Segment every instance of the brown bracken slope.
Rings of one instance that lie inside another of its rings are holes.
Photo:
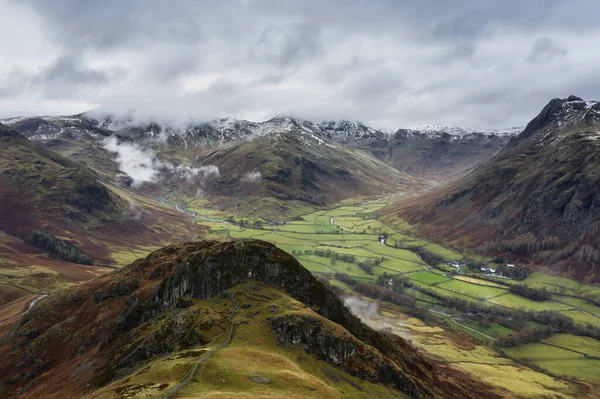
[[[465,177],[423,197],[397,206],[393,211],[419,226],[420,232],[428,236],[478,249],[486,255],[501,255],[513,260],[532,261],[558,271],[565,272],[576,278],[598,281],[600,277],[600,161],[600,103],[572,96],[566,99],[553,99],[521,134],[512,140],[500,153]]]

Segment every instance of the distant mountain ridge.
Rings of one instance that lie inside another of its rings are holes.
[[[378,130],[359,122],[346,120],[313,122],[291,117],[276,117],[264,122],[255,122],[226,118],[205,122],[191,122],[181,125],[152,122],[137,123],[132,115],[121,117],[81,114],[76,116],[22,117],[4,119],[3,122],[32,140],[41,141],[54,150],[73,146],[73,142],[98,143],[112,135],[122,140],[161,150],[167,148],[189,150],[196,148],[200,151],[210,148],[218,149],[277,135],[292,132],[308,145],[331,147],[338,145],[363,151],[401,171],[420,177],[444,179],[454,176],[459,176],[490,157],[503,147],[522,128],[514,128],[502,130],[487,130],[465,129],[435,124],[423,125],[414,129]]]
[[[402,128],[395,130],[372,128],[358,121],[342,120],[328,120],[320,122],[313,122],[293,117],[279,116],[263,122],[255,122],[231,118],[225,118],[204,122],[190,122],[183,124],[175,124],[152,122],[136,122],[132,116],[119,117],[111,116],[98,117],[86,113],[78,115],[66,116],[16,117],[0,119],[0,122],[24,134],[29,138],[35,140],[43,140],[56,139],[78,129],[87,129],[93,131],[118,132],[123,135],[130,134],[132,138],[157,138],[161,136],[165,139],[178,135],[187,138],[195,138],[195,144],[216,146],[229,144],[238,140],[247,140],[299,127],[302,131],[328,137],[335,141],[344,142],[364,143],[374,140],[390,140],[397,131],[406,131],[416,135],[422,134],[431,137],[447,134],[453,136],[483,135],[488,136],[514,136],[523,130],[519,127],[504,129],[465,129],[458,127],[435,124],[424,124],[411,129]]]
[[[424,234],[478,248],[485,254],[538,263],[559,271],[568,272],[580,279],[585,277],[592,281],[600,280],[600,271],[597,267],[600,262],[600,209],[600,102],[584,100],[574,95],[564,99],[557,98],[550,101],[538,115],[494,157],[463,178],[452,183],[416,203],[405,205],[399,212],[418,225]]]

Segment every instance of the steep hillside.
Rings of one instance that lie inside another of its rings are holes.
[[[24,236],[44,223],[69,224],[79,224],[84,223],[91,226],[101,223],[102,219],[118,218],[122,214],[124,203],[99,182],[98,176],[93,171],[82,166],[55,153],[46,150],[3,125],[0,126],[0,229],[18,236]]]
[[[278,133],[259,137],[253,140],[240,142],[198,157],[196,165],[208,166],[213,165],[218,167],[221,177],[212,186],[206,185],[206,191],[211,194],[230,196],[270,196],[282,199],[299,200],[318,205],[329,204],[347,198],[375,193],[384,193],[399,190],[407,191],[425,185],[421,181],[397,170],[365,153],[347,148],[328,139],[320,137],[296,127],[292,127]]]
[[[597,281],[600,277],[600,238],[600,103],[572,96],[567,99],[553,99],[522,133],[511,141],[499,154],[464,178],[425,198],[402,206],[400,213],[414,223],[420,223],[421,232],[480,249],[485,254],[504,255],[513,260],[530,260],[553,269],[570,273],[574,276]]]
[[[138,251],[145,255],[149,248],[156,249],[159,245],[179,239],[188,239],[202,233],[205,229],[187,220],[180,213],[166,209],[143,197],[111,185],[102,175],[87,167],[46,149],[5,126],[0,124],[0,306],[54,288],[89,279],[110,270],[104,266],[123,266],[122,258],[136,259]]]
[[[358,143],[358,147],[371,152],[379,158],[391,164],[396,168],[412,175],[446,182],[466,173],[476,166],[486,161],[507,144],[509,140],[522,130],[517,128],[507,131],[467,131],[456,128],[440,126],[425,126],[418,128],[423,130],[400,129],[386,140],[374,140]]]
[[[372,330],[359,321],[343,304],[292,257],[271,244],[260,241],[225,243],[206,241],[169,246],[135,262],[126,268],[73,288],[55,292],[39,300],[21,320],[12,323],[12,328],[1,341],[0,390],[3,397],[38,398],[91,397],[111,398],[137,396],[168,397],[176,391],[186,397],[234,397],[244,391],[245,397],[379,397],[386,398],[497,397],[484,386],[444,367],[438,369],[399,337]]]

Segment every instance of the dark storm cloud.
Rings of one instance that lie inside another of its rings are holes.
[[[17,20],[0,19],[0,44],[8,49],[0,67],[0,93],[18,92],[11,104],[5,94],[0,101],[2,112],[40,107],[36,112],[80,112],[93,106],[116,111],[137,108],[149,116],[211,118],[226,116],[260,119],[288,113],[311,119],[351,118],[380,126],[394,127],[429,122],[456,124],[468,127],[500,127],[527,123],[551,97],[575,94],[598,96],[591,88],[600,86],[594,65],[599,65],[600,3],[592,0],[434,0],[424,1],[368,0],[232,0],[228,1],[188,0],[106,0],[101,2],[89,0],[0,0],[6,14],[30,14]],[[1,42],[7,33],[21,27],[22,35]],[[25,85],[10,77],[16,69]]]

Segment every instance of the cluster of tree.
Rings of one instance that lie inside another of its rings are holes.
[[[298,251],[292,250],[292,255],[294,256],[309,255],[313,255],[321,257],[334,259],[339,260],[350,263],[356,263],[357,261],[356,257],[353,255],[339,253],[329,250],[324,250],[318,249],[312,250],[308,249],[303,251]]]
[[[525,266],[516,265],[513,267],[509,267],[505,264],[496,267],[497,272],[498,272],[504,276],[508,277],[512,279],[520,281],[525,279],[531,272],[529,268]]]
[[[347,274],[343,273],[336,273],[335,276],[335,278],[343,283],[352,287],[357,283],[357,280],[356,280]]]
[[[227,216],[226,221],[230,223],[238,226],[244,228],[249,228],[262,230],[263,228],[263,222],[258,220],[251,222],[250,220],[244,219],[234,220],[236,219],[232,216]]]
[[[59,238],[51,234],[44,230],[35,230],[25,239],[25,243],[38,247],[51,255],[55,258],[64,261],[88,265],[94,265],[94,259],[82,251],[79,247],[68,241]]]
[[[416,246],[407,248],[418,255],[424,262],[433,267],[437,267],[441,263],[443,262],[443,258],[435,253],[429,251],[422,247]]]
[[[363,282],[358,282],[352,287],[355,291],[368,297],[392,303],[397,305],[404,306],[414,307],[416,303],[415,299],[409,295],[401,293],[396,293],[386,288],[369,283]]]
[[[497,345],[505,347],[513,347],[520,346],[527,343],[536,342],[546,339],[552,336],[554,332],[552,326],[548,325],[544,325],[538,328],[535,328],[527,326],[522,329],[517,333],[502,337],[496,341]]]
[[[325,205],[324,196],[319,194],[312,195],[307,192],[303,191],[297,191],[293,193],[274,193],[274,197],[284,200],[295,200],[304,202],[316,205],[323,206]]]
[[[301,216],[296,216],[291,220],[296,221],[304,221],[305,219]]]
[[[510,286],[510,292],[517,295],[537,301],[542,301],[546,300],[551,299],[552,295],[545,287],[531,287],[526,284],[515,284]]]
[[[539,252],[555,250],[560,247],[560,238],[553,236],[546,237],[542,239],[538,239],[533,233],[527,233],[511,239],[507,240],[494,241],[486,244],[482,249],[483,253],[487,255],[494,253],[510,253],[533,254]]]
[[[374,270],[373,272],[374,267],[379,265],[383,262],[384,258],[377,258],[373,259],[366,259],[363,261],[357,261],[356,264],[359,268],[366,272],[367,274],[372,275],[374,274]]]
[[[481,271],[481,268],[486,266],[485,263],[471,259],[467,259],[469,260],[466,260],[465,265],[469,270],[479,272]]]

